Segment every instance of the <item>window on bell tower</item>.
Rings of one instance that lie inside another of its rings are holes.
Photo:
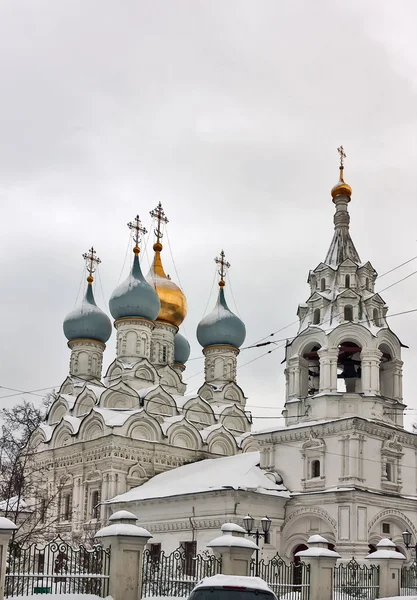
[[[325,278],[322,278],[321,281],[321,291],[325,291],[326,287],[326,282]]]
[[[318,308],[314,310],[313,317],[313,324],[317,325],[318,324],[320,323],[320,309]]]
[[[165,363],[167,362],[167,347],[164,345],[162,348],[162,362]]]
[[[353,307],[350,305],[346,305],[344,308],[344,320],[347,321],[353,321]]]
[[[350,275],[348,274],[346,275],[345,276],[345,286],[346,288],[350,288]]]
[[[376,326],[380,327],[381,325],[379,314],[379,312],[377,308],[374,308],[373,311],[373,319]]]

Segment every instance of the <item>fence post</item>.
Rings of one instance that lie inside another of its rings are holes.
[[[5,581],[6,569],[8,546],[13,531],[17,530],[18,528],[12,521],[4,517],[0,517],[0,600],[4,600],[4,593]]]
[[[216,538],[207,544],[207,547],[212,548],[215,555],[221,557],[222,561],[222,573],[226,575],[239,575],[250,576],[250,564],[252,555],[255,550],[259,549],[255,542],[244,537],[246,531],[238,525],[231,523],[226,523],[221,526],[222,535]]]
[[[391,597],[400,595],[401,577],[401,570],[405,557],[401,553],[396,551],[396,547],[394,543],[387,538],[382,538],[377,545],[377,550],[366,557],[371,563],[379,567],[379,598]]]
[[[142,589],[142,559],[144,546],[152,536],[147,530],[136,525],[137,517],[124,509],[111,515],[109,519],[109,525],[101,529],[94,536],[103,540],[104,546],[111,549],[109,579],[109,594],[115,600],[140,600]]]
[[[337,552],[333,551],[328,548],[328,540],[320,535],[313,535],[307,540],[308,549],[297,553],[296,556],[308,565],[310,565],[310,589],[309,600],[332,600],[333,594],[333,578],[335,565],[337,560],[340,556]]]

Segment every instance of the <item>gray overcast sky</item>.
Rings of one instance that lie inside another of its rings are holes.
[[[415,29],[417,6],[414,1],[236,0],[59,0],[2,0],[0,7],[0,166],[2,310],[0,385],[26,390],[59,385],[68,372],[69,351],[62,330],[62,319],[75,303],[83,268],[81,256],[93,243],[102,259],[100,271],[106,304],[121,274],[128,238],[126,223],[139,213],[149,229],[149,211],[161,200],[170,220],[169,235],[176,265],[190,308],[184,327],[195,357],[202,355],[194,332],[207,304],[214,273],[214,258],[223,247],[232,266],[230,276],[237,308],[247,327],[247,342],[253,342],[296,320],[297,304],[308,299],[307,273],[324,258],[332,236],[333,207],[329,191],[338,178],[337,146],[343,142],[347,155],[345,176],[354,191],[350,206],[352,236],[360,255],[382,273],[417,254],[416,208],[417,60]],[[239,369],[239,381],[249,398],[248,403],[257,415],[279,415],[284,400],[283,349]],[[417,408],[413,385],[417,348],[417,313],[392,318],[391,326],[410,350],[404,350],[405,403]],[[392,313],[417,308],[417,275],[383,293]],[[191,391],[202,382],[202,360],[193,360],[185,373]],[[380,280],[378,290],[417,269],[417,261]],[[267,349],[242,351],[239,360],[241,365],[263,354]],[[164,260],[167,272],[177,279],[165,238]],[[111,336],[105,356],[106,367],[114,355],[115,336]],[[105,308],[99,283],[94,291],[100,307]],[[295,325],[276,337],[295,335]],[[229,304],[235,308],[228,286]]]

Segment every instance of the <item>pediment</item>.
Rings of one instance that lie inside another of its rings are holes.
[[[158,372],[160,379],[160,384],[168,387],[172,387],[177,389],[180,384],[182,383],[180,378],[177,372],[169,365],[166,365],[158,370]]]
[[[377,276],[377,273],[372,265],[369,261],[367,261],[358,268],[358,271],[366,271],[368,272],[375,277]]]
[[[352,299],[356,300],[361,298],[360,294],[359,294],[352,289],[349,289],[351,288],[343,290],[339,295],[338,293],[337,299]]]
[[[341,263],[340,263],[339,267],[350,267],[355,269],[355,271],[358,267],[357,263],[356,263],[349,258],[347,258]]]
[[[78,395],[76,399],[73,407],[72,412],[76,417],[83,416],[89,413],[92,408],[97,404],[97,400],[93,392],[87,388],[83,388],[85,389]]]
[[[246,398],[242,389],[239,385],[234,382],[229,382],[224,388],[224,396],[225,400],[229,400],[233,402],[237,402],[242,405],[245,403]]]
[[[335,269],[329,265],[322,262],[320,262],[312,272],[313,273],[321,273],[326,270],[334,271]]]
[[[325,302],[325,303],[329,303],[329,302],[328,298],[322,295],[319,291],[316,291],[309,297],[308,302],[311,303],[321,300]]]
[[[179,412],[174,398],[165,390],[160,385],[151,391],[143,397],[143,404],[147,413],[156,417],[158,421],[167,416],[174,416]]]
[[[61,385],[59,389],[58,394],[72,394],[74,390],[74,385],[71,377],[67,376],[63,383]]]
[[[137,391],[122,381],[120,381],[108,388],[107,388],[105,392],[101,395],[99,403],[100,408],[128,409],[139,408],[140,403],[139,397]]]
[[[197,393],[205,400],[209,402],[210,401],[214,399],[214,394],[212,389],[210,385],[206,383],[204,383],[199,389]]]
[[[368,297],[364,302],[366,303],[364,304],[370,304],[374,303],[378,304],[382,306],[385,306],[385,302],[382,298],[378,293],[377,293],[372,296]]]

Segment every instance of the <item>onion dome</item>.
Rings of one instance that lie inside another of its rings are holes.
[[[141,318],[153,321],[155,320],[160,310],[160,302],[157,294],[153,288],[148,284],[143,275],[139,262],[139,249],[137,246],[133,249],[135,254],[132,269],[127,279],[116,288],[111,296],[109,303],[110,312],[115,320],[126,318]]]
[[[92,285],[93,281],[94,264],[98,264],[100,260],[96,255],[95,249],[91,248],[89,252],[82,256],[88,261],[88,266],[89,275],[87,279],[88,283],[86,294],[79,306],[78,306],[68,314],[63,323],[64,334],[69,341],[80,339],[96,340],[103,343],[107,342],[111,334],[112,328],[110,319],[96,304],[93,293]]]
[[[190,345],[188,341],[181,333],[177,332],[174,338],[174,362],[184,365],[187,361],[190,355]]]
[[[341,146],[337,149],[340,155],[340,168],[339,166],[340,171],[339,182],[332,188],[331,193],[333,200],[338,196],[344,196],[350,199],[352,193],[352,189],[344,180],[344,164],[343,162],[346,155],[344,152],[343,146]]]
[[[157,320],[173,325],[177,327],[184,321],[187,313],[187,301],[182,291],[165,273],[162,263],[161,257],[162,243],[156,242],[153,247],[155,254],[153,263],[149,272],[146,278],[149,284],[153,286],[160,301],[160,310],[157,316]]]
[[[204,349],[210,346],[225,345],[232,346],[238,349],[243,343],[246,336],[246,329],[243,321],[230,310],[226,302],[223,286],[219,290],[218,299],[214,310],[208,315],[202,319],[197,328],[197,340]]]

